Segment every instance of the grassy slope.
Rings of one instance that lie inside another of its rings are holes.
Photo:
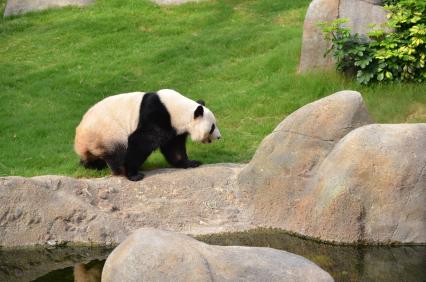
[[[300,51],[303,20],[309,0],[290,1],[220,0],[197,4],[189,4],[177,7],[158,7],[145,0],[97,0],[96,4],[83,9],[67,8],[0,20],[0,175],[17,175],[64,174],[78,176],[104,175],[109,172],[94,173],[78,167],[78,159],[72,149],[75,128],[84,112],[94,103],[103,97],[118,93],[140,90],[157,90],[163,88],[173,88],[194,99],[204,99],[217,116],[224,139],[212,145],[189,144],[190,157],[209,163],[224,162],[244,162],[250,159],[259,143],[284,117],[304,104],[342,89],[355,89],[362,92],[370,110],[377,122],[426,122],[426,84],[378,85],[367,88],[345,80],[333,73],[297,76],[296,72]],[[145,166],[152,167],[167,166],[160,154],[154,154]],[[0,8],[5,3],[0,0]]]

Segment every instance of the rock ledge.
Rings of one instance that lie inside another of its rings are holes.
[[[272,227],[328,242],[351,244],[375,244],[379,243],[426,244],[426,124],[410,124],[388,125],[373,124],[359,92],[342,91],[305,106],[288,116],[262,142],[250,163],[245,165],[229,164],[208,165],[189,170],[167,169],[151,171],[143,181],[134,183],[119,177],[109,177],[98,179],[76,179],[61,176],[23,177],[0,177],[0,246],[9,247],[32,245],[55,245],[69,242],[83,244],[113,244],[121,242],[132,231],[142,227],[150,227],[196,235],[247,230],[259,227]]]

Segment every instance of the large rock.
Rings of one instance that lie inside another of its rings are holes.
[[[44,10],[44,9],[62,7],[71,5],[78,6],[83,6],[94,2],[94,0],[8,0],[4,13],[4,16],[23,14],[28,12]]]
[[[321,165],[315,177],[307,187],[313,191],[310,195],[300,202],[296,209],[298,213],[298,221],[289,228],[299,233],[320,238],[325,238],[329,241],[343,242],[422,243],[426,242],[426,124],[399,124],[397,125],[371,125],[362,127],[351,132],[339,142]]]
[[[331,54],[324,58],[325,51],[330,47],[330,43],[324,40],[322,30],[318,27],[318,23],[331,21],[340,18],[346,18],[350,20],[345,26],[351,28],[352,32],[364,35],[370,30],[369,24],[375,24],[379,25],[387,22],[386,12],[382,6],[381,0],[312,0],[305,17],[301,56],[299,68],[299,72],[305,72],[317,69],[328,69],[333,68],[334,64]]]
[[[382,0],[340,0],[339,7],[339,18],[345,18],[350,19],[346,26],[350,28],[353,33],[357,33],[362,35],[366,35],[371,29],[370,24],[374,24],[381,25],[387,22],[387,13],[383,7]]]
[[[325,51],[332,45],[325,40],[322,32],[318,25],[318,23],[337,19],[339,10],[339,0],[313,0],[310,4],[305,17],[303,35],[301,56],[299,68],[299,72],[304,72],[315,69],[322,69],[333,68],[334,62],[331,56],[324,57]]]
[[[115,242],[123,240],[127,234],[127,228],[116,216],[110,216],[108,210],[103,211],[93,203],[95,202],[88,199],[91,193],[85,184],[71,178],[55,177],[47,177],[31,179],[16,177],[0,179],[0,201],[2,205],[0,212],[0,245],[9,247],[39,244],[56,245],[68,242],[79,242],[89,244],[93,242]]]
[[[236,195],[236,176],[242,167],[238,165],[216,165],[187,170],[167,169],[148,173],[143,181],[135,183],[120,177],[109,177],[98,179],[76,179],[58,176],[47,176],[30,178],[16,177],[8,177],[0,178],[0,246],[55,245],[70,242],[88,244],[98,244],[119,243],[133,230],[140,227],[159,227],[192,234],[202,234],[238,230],[249,227],[243,217],[242,206]]]
[[[29,178],[17,177],[0,177],[0,245],[6,247],[41,244],[55,245],[68,242],[88,244],[120,243],[132,230],[142,227],[155,227],[194,235],[244,230],[261,226],[278,228],[327,241],[342,243],[426,243],[425,229],[426,165],[426,124],[380,125],[368,125],[371,121],[360,94],[353,91],[343,91],[307,105],[287,117],[261,144],[251,162],[247,165],[217,164],[188,170],[168,169],[150,172],[143,181],[135,183],[120,177],[110,177],[99,179],[73,179],[69,177],[51,176]]]
[[[267,248],[254,248],[234,246],[226,247],[208,245],[184,235],[170,232],[151,229],[140,229],[132,234],[113,251],[106,261],[102,274],[102,281],[106,282],[125,281],[251,281],[333,281],[332,277],[316,265],[303,257],[283,251]]]
[[[250,162],[239,174],[239,183],[241,192],[246,198],[245,202],[250,203],[250,217],[255,225],[279,227],[285,229],[298,217],[296,207],[299,201],[310,194],[313,190],[306,185],[316,173],[321,163],[331,151],[341,138],[354,129],[372,122],[366,109],[361,96],[358,92],[350,91],[342,91],[302,107],[282,121],[272,133],[264,139]]]

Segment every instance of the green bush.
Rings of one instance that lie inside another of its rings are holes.
[[[336,61],[338,70],[348,74],[355,74],[359,83],[366,84],[376,81],[410,81],[421,82],[426,80],[425,58],[426,54],[426,0],[387,0],[384,8],[389,12],[386,27],[394,31],[386,32],[382,29],[372,29],[365,37],[358,34],[352,34],[349,28],[342,27],[343,23],[347,22],[347,19],[340,19],[327,23],[320,24],[326,39],[331,41],[331,46],[326,55],[331,52]]]

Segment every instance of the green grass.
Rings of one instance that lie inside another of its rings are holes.
[[[303,20],[309,0],[261,0],[216,0],[171,7],[159,7],[146,0],[97,0],[95,4],[84,8],[68,8],[24,15],[0,20],[0,175],[22,175],[61,174],[77,176],[108,175],[107,169],[99,173],[85,170],[78,166],[78,159],[73,150],[74,130],[86,110],[97,101],[109,95],[133,91],[153,91],[163,88],[173,88],[194,99],[204,99],[217,118],[223,139],[211,145],[188,143],[189,156],[207,163],[228,162],[247,162],[252,156],[260,142],[284,117],[305,104],[342,89],[354,89],[363,93],[367,105],[377,123],[426,122],[426,84],[399,84],[362,87],[333,73],[323,73],[300,75],[296,73],[300,54]],[[156,153],[148,161],[144,167],[162,167],[167,166],[161,155]],[[5,0],[0,0],[0,8],[4,7]]]

